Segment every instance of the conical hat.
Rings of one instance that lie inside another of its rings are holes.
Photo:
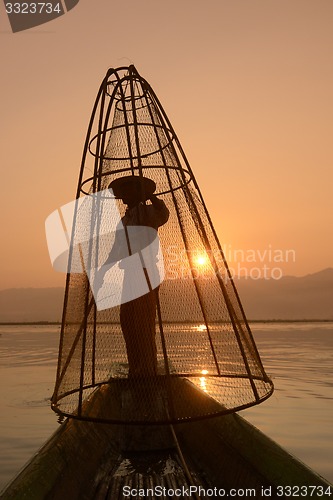
[[[144,193],[144,198],[149,199],[156,189],[156,185],[154,181],[149,178],[142,176],[138,176],[130,175],[126,176],[120,177],[114,180],[110,183],[109,187],[117,198],[122,198],[125,193],[126,195],[126,189],[125,185],[129,183],[136,183],[138,191]]]

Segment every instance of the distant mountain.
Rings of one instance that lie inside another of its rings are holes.
[[[0,291],[0,322],[11,322],[60,321],[62,312],[64,291],[62,288],[14,288]]]
[[[326,319],[333,320],[333,268],[329,268],[319,272],[301,277],[286,276],[278,280],[268,279],[255,280],[237,279],[235,282],[237,288],[245,311],[248,318],[253,320],[262,319],[291,319],[289,320],[302,319],[306,320],[315,319]]]
[[[285,276],[279,280],[269,279],[256,280],[243,278],[236,278],[235,283],[246,314],[249,320],[307,320],[315,319],[322,320],[333,320],[333,269],[329,268],[319,272],[301,277]],[[25,289],[9,289],[0,291],[0,322],[17,322],[60,321],[62,312],[64,290],[60,288],[27,288]],[[174,311],[178,308],[181,317],[182,304],[178,304],[176,309],[173,299],[173,294],[181,289],[181,294],[177,295],[181,297],[183,302],[191,301],[191,293],[185,283],[177,279],[164,283],[161,292],[170,297],[170,303],[166,305],[164,317],[168,317],[168,309]],[[193,315],[196,314],[192,306],[191,311]],[[197,319],[194,317],[186,319]]]

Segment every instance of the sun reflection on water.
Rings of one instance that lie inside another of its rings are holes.
[[[204,376],[199,378],[200,382],[200,386],[203,391],[207,393],[206,379]],[[202,375],[206,375],[208,374],[208,370],[203,369],[201,372]]]
[[[201,325],[197,325],[192,328],[194,330],[198,332],[203,332],[207,330],[206,325],[204,324],[199,324]]]

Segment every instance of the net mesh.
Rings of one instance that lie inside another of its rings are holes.
[[[90,123],[78,186],[78,198],[90,197],[94,193],[107,192],[109,184],[116,178],[134,175],[141,179],[140,189],[144,189],[143,179],[147,177],[155,182],[157,199],[163,201],[169,212],[167,220],[158,227],[159,261],[163,263],[163,278],[158,286],[150,287],[147,276],[148,293],[142,293],[136,298],[101,309],[96,302],[90,270],[99,268],[106,262],[116,245],[119,222],[126,220],[126,205],[118,198],[112,204],[106,195],[97,208],[93,203],[83,210],[82,205],[75,211],[67,278],[56,385],[51,406],[58,413],[84,419],[94,419],[91,412],[96,390],[105,385],[108,402],[98,420],[129,423],[162,423],[195,419],[238,410],[259,403],[272,393],[273,387],[264,370],[221,248],[202,197],[177,137],[151,86],[132,67],[109,70],[101,86]],[[109,294],[126,286],[134,288],[136,267],[131,272],[125,271],[121,254],[117,266],[113,266],[113,279]],[[192,398],[187,396],[194,386],[200,389],[205,397]],[[152,206],[147,200],[143,205]]]

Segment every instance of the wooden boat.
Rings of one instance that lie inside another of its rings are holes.
[[[300,496],[308,498],[326,497],[332,494],[332,485],[287,452],[237,414],[231,413],[223,416],[174,425],[136,426],[116,425],[71,419],[67,419],[1,495],[2,500],[29,498],[29,500],[50,499],[113,500],[129,498],[196,498],[232,496],[237,498],[242,496],[281,498]],[[102,415],[110,397],[110,386],[100,386],[87,403],[95,419]],[[218,404],[190,382],[183,380],[189,397],[200,403],[202,399],[208,399],[212,409]],[[126,408],[127,404],[123,399],[122,406]]]

